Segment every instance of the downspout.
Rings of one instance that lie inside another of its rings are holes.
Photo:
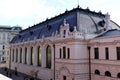
[[[54,79],[52,80],[55,80],[55,45],[53,45],[54,49],[54,70],[53,75],[54,73]]]
[[[9,48],[9,69],[11,69],[11,48]]]
[[[91,57],[90,53],[90,50],[91,48],[92,47],[88,46],[89,58],[89,80],[91,80],[91,60],[90,55]]]

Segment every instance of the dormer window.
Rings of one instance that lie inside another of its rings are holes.
[[[33,33],[33,31],[28,32],[30,33],[31,36]]]
[[[51,25],[47,25],[47,29],[50,30],[51,30],[52,26]]]
[[[64,30],[63,33],[64,34],[63,36],[65,39],[66,30]]]
[[[105,23],[105,21],[103,20],[99,22],[98,23],[99,26],[104,27]]]
[[[19,39],[20,38],[23,36],[19,35]]]
[[[70,32],[69,29],[69,24],[65,22],[67,21],[64,19],[64,23],[61,25],[60,30],[61,38],[63,38],[67,37],[69,32]]]

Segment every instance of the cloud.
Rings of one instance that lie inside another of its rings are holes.
[[[28,25],[34,25],[32,24],[38,22],[39,22],[48,17],[49,18],[51,16],[55,15],[56,9],[55,7],[51,6],[45,6],[47,2],[46,0],[4,0],[1,2],[0,0],[0,17],[4,18],[4,20],[1,20],[0,18],[0,22],[4,22],[2,23],[9,22],[11,19],[11,23],[9,23],[13,25],[14,24],[20,23],[21,26],[22,23],[22,21],[24,25],[26,21],[27,26]],[[31,19],[31,21],[29,20],[27,20],[31,22],[32,21],[34,22],[32,23],[27,24],[29,23],[25,20],[30,19]],[[13,21],[14,20],[16,21]],[[20,22],[17,22],[18,21]]]
[[[22,17],[28,16],[33,13],[34,13],[39,9],[37,8],[41,8],[42,7],[43,9],[44,1],[43,1],[39,4],[37,0],[6,0],[2,3],[0,3],[0,15],[3,16],[10,18],[8,17],[12,18],[10,17],[20,17],[24,16]]]
[[[70,10],[74,8],[75,6],[76,8],[78,4],[78,0],[0,0],[0,22],[3,26],[5,24],[16,25],[16,24],[26,27],[28,27],[28,25],[32,25],[40,22],[46,20],[44,19],[49,18],[54,17],[54,16],[64,12],[66,9]],[[112,16],[114,20],[115,18],[115,16],[118,22],[119,20],[120,22],[120,19],[118,20],[118,16],[120,12],[118,12],[119,5],[119,1],[109,0],[85,0],[83,1],[79,0],[79,4],[82,8],[86,8],[89,7],[91,11],[92,10],[98,11],[100,10],[105,13],[109,11]]]
[[[65,5],[65,1],[63,0],[57,0],[63,5]]]

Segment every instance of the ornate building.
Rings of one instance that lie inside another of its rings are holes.
[[[107,80],[111,79],[116,80],[120,77],[119,61],[117,60],[116,59],[116,54],[115,50],[117,50],[117,54],[119,58],[120,56],[119,39],[120,41],[119,34],[120,34],[119,27],[116,23],[111,20],[110,21],[110,16],[107,12],[107,14],[103,14],[100,12],[95,12],[91,11],[87,8],[88,9],[82,9],[78,7],[70,11],[65,11],[65,13],[59,15],[53,18],[52,18],[28,28],[22,31],[16,36],[13,39],[9,47],[10,53],[10,63],[9,67],[14,70],[16,70],[19,72],[35,77],[34,73],[37,73],[38,77],[39,78],[43,80],[99,80]],[[117,43],[118,47],[114,49],[113,47],[117,47],[116,46]],[[116,37],[118,38],[113,38]]]
[[[18,34],[21,29],[21,27],[17,26],[9,27],[11,26],[4,26],[0,25],[0,61],[1,63],[6,62],[7,50],[7,48],[10,42],[16,34]]]

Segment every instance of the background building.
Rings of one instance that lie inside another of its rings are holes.
[[[12,26],[14,27],[0,25],[0,62],[2,63],[6,62],[7,50],[7,48],[10,42],[17,33],[18,35],[19,31],[23,30],[20,28],[22,27],[16,26]]]
[[[99,51],[98,47],[93,47],[100,44],[98,43],[103,41],[103,45],[105,45],[104,42],[105,41],[107,46],[107,42],[111,42],[110,41],[107,36],[105,40],[102,40],[104,38],[100,37],[108,34],[106,33],[114,29],[118,30],[120,28],[119,27],[116,23],[111,20],[110,21],[110,16],[107,12],[107,14],[103,14],[100,12],[95,12],[91,11],[87,8],[88,9],[82,9],[78,7],[70,11],[65,11],[65,13],[59,15],[53,18],[47,20],[41,23],[35,25],[29,28],[22,31],[16,36],[12,39],[9,49],[10,51],[10,63],[9,68],[10,68],[19,72],[24,73],[28,75],[35,76],[34,74],[37,73],[39,78],[43,80],[96,80],[101,79],[101,75],[103,80],[108,80],[108,78],[113,79],[109,73],[108,69],[114,70],[115,68],[116,67],[107,68],[111,65],[115,66],[114,65],[113,62],[107,60],[106,63],[100,59],[99,58]],[[106,47],[106,56],[107,54],[106,58],[108,58],[108,48]],[[115,76],[114,75],[114,80],[116,79],[117,80],[119,78]],[[116,56],[111,54],[111,60],[113,58],[112,56]],[[116,32],[115,33],[119,34],[119,31],[114,31]],[[103,55],[104,57],[103,53],[101,53],[101,59]],[[104,64],[109,63],[109,66]],[[103,73],[105,70],[105,74]],[[101,52],[103,51],[102,48]],[[94,58],[95,55],[95,60]]]

